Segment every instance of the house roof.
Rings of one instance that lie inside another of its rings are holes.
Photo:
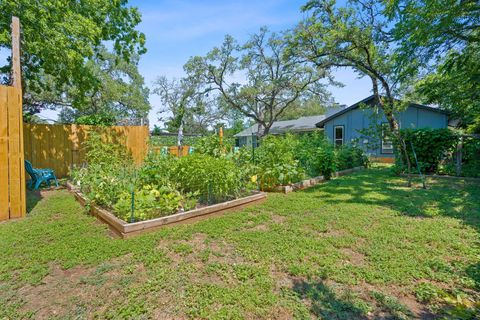
[[[359,107],[363,104],[373,101],[374,97],[374,95],[372,95],[350,106],[340,110],[337,112],[333,114],[326,117],[317,123],[316,126],[319,128],[323,128],[324,124],[332,119],[333,119],[341,115],[346,113]],[[435,107],[428,106],[415,103],[410,103],[409,107],[410,106],[418,108],[432,111],[441,113],[448,114],[448,112]]]
[[[274,122],[271,127],[269,133],[274,134],[280,134],[288,132],[310,131],[317,129],[316,124],[323,120],[325,117],[325,115],[319,115],[315,116],[302,117],[294,120],[278,121]],[[241,137],[250,136],[258,132],[258,124],[256,124],[234,135],[236,137]]]

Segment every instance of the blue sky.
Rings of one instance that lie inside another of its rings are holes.
[[[204,0],[200,1],[186,0],[131,0],[130,4],[139,8],[142,15],[142,22],[137,28],[146,35],[146,45],[148,52],[140,58],[139,72],[144,76],[147,86],[151,87],[154,80],[161,75],[180,78],[183,74],[183,64],[192,56],[205,54],[213,47],[221,44],[225,34],[230,34],[240,41],[246,40],[249,36],[263,26],[267,26],[270,30],[279,31],[293,27],[303,16],[299,8],[307,1],[287,0],[248,0],[236,1]],[[344,88],[331,88],[334,97],[337,102],[349,105],[370,95],[371,85],[366,79],[357,79],[356,75],[350,70],[340,70],[335,73],[337,80],[345,84]],[[149,116],[151,125],[158,123],[158,117],[157,113],[162,105],[157,96],[153,95],[150,98],[152,109]],[[45,116],[53,118],[56,114],[49,112],[45,112]]]

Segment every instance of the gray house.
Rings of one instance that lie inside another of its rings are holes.
[[[325,119],[326,115],[320,115],[314,116],[302,117],[294,120],[278,121],[274,122],[271,127],[269,133],[275,135],[290,133],[303,133],[315,131],[320,130],[316,125],[321,121]],[[256,124],[240,132],[234,136],[236,140],[236,147],[249,146],[253,145],[256,146],[256,135],[258,131],[258,124]]]
[[[340,145],[354,141],[364,148],[367,153],[371,156],[381,158],[393,158],[393,145],[389,139],[383,138],[377,143],[372,143],[375,138],[367,136],[360,131],[365,130],[376,126],[380,127],[388,124],[382,111],[374,107],[375,103],[374,95],[367,98],[324,118],[315,125],[319,128],[324,129],[325,134],[335,145]],[[432,107],[411,103],[406,110],[396,115],[401,128],[430,128],[435,129],[448,127],[448,115],[445,111]],[[362,109],[361,106],[367,106]]]

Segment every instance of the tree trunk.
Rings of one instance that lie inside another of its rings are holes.
[[[400,145],[400,150],[407,163],[407,175],[408,175],[407,179],[409,188],[411,185],[411,164],[407,149],[406,143],[401,133],[399,125],[392,111],[393,109],[393,104],[388,110],[384,107],[382,107],[392,132],[396,137]],[[389,102],[392,103],[394,102]]]

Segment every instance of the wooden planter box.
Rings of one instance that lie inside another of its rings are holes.
[[[208,217],[220,215],[228,211],[239,209],[254,204],[259,203],[266,199],[266,193],[260,192],[256,192],[249,196],[221,203],[201,208],[175,214],[150,220],[131,223],[128,223],[118,218],[107,210],[93,204],[90,209],[90,213],[109,225],[110,229],[124,239],[137,235],[157,230],[168,225],[193,222]],[[67,183],[69,189],[80,203],[85,206],[86,200],[85,196],[76,187],[69,183]]]
[[[325,181],[324,176],[316,176],[318,177],[311,178],[292,184],[293,185],[279,186],[276,187],[272,190],[268,190],[271,192],[278,192],[287,193],[292,192],[296,190],[300,190],[304,189],[309,188]],[[353,173],[365,169],[361,165],[360,167],[356,167],[349,169],[339,171],[332,174],[332,177],[339,177]]]

